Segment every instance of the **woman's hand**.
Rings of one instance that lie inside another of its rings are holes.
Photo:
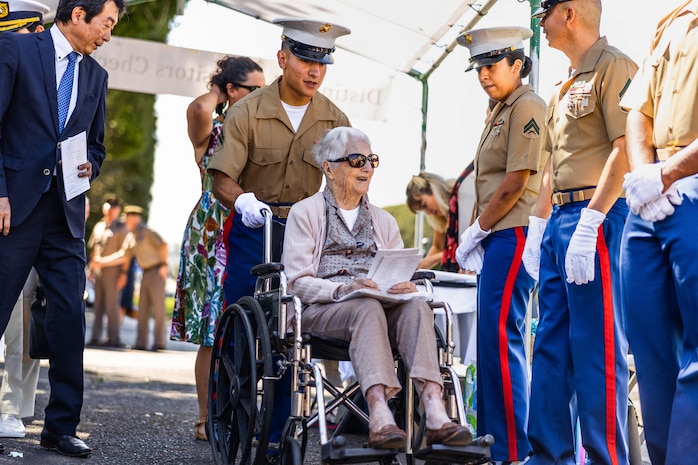
[[[410,293],[417,292],[417,288],[414,282],[404,282],[393,285],[392,287],[388,289],[387,293],[392,294],[406,294]]]
[[[366,278],[356,278],[350,283],[341,285],[335,292],[336,299],[340,299],[346,295],[356,290],[368,288],[378,290],[378,286],[373,280]]]

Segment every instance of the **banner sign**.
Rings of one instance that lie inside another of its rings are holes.
[[[92,55],[109,73],[109,88],[151,94],[170,94],[194,98],[206,92],[211,75],[216,71],[216,63],[226,54],[178,47],[151,41],[113,36],[109,43],[95,51]],[[386,110],[394,74],[387,69],[362,63],[360,68],[347,62],[328,66],[328,71],[320,91],[330,99],[352,118],[380,121],[386,121]],[[264,69],[266,81],[270,83],[281,73],[276,60],[251,57]],[[361,73],[356,73],[355,69],[361,69]]]

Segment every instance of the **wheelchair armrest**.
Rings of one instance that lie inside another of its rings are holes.
[[[284,268],[283,264],[275,262],[269,263],[264,263],[256,265],[250,270],[250,274],[258,276],[266,275],[268,274],[281,272]]]
[[[430,281],[435,279],[436,277],[435,273],[431,271],[416,271],[412,276],[411,280],[413,281],[425,279]]]

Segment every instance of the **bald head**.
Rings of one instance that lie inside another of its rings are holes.
[[[591,31],[598,31],[600,27],[602,8],[601,0],[575,0],[574,2],[570,2],[566,4],[569,8],[575,9],[580,25],[584,30]]]

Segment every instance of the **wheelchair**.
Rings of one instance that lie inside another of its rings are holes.
[[[218,323],[213,347],[209,382],[207,431],[216,464],[266,465],[271,452],[276,464],[299,465],[306,462],[305,455],[309,440],[308,428],[317,427],[319,434],[320,459],[323,464],[377,462],[383,465],[399,464],[398,454],[404,454],[407,464],[422,460],[431,465],[459,464],[472,465],[489,463],[489,447],[495,442],[491,435],[475,438],[469,446],[448,446],[436,444],[424,448],[425,418],[419,412],[417,395],[400,360],[396,358],[398,371],[403,373],[403,390],[392,403],[396,420],[406,431],[408,440],[405,450],[352,447],[342,434],[343,427],[352,415],[368,425],[368,416],[357,402],[361,395],[359,383],[355,383],[344,390],[337,389],[325,376],[316,360],[348,360],[348,342],[322,339],[303,331],[301,324],[302,302],[288,291],[288,283],[281,263],[271,261],[272,223],[271,216],[267,214],[264,229],[264,261],[250,271],[256,278],[254,294],[242,298],[225,309]],[[453,366],[454,349],[452,324],[453,314],[446,302],[431,302],[432,307],[445,309],[446,317],[446,338],[436,327],[439,363],[444,385],[446,407],[450,417],[465,426],[465,414],[460,381]],[[270,437],[276,385],[289,373],[291,381],[291,410],[278,442],[271,443]],[[334,431],[330,432],[327,416],[342,404],[347,412]],[[430,290],[433,273],[424,273],[413,278]],[[294,316],[291,330],[287,329],[287,316]]]

